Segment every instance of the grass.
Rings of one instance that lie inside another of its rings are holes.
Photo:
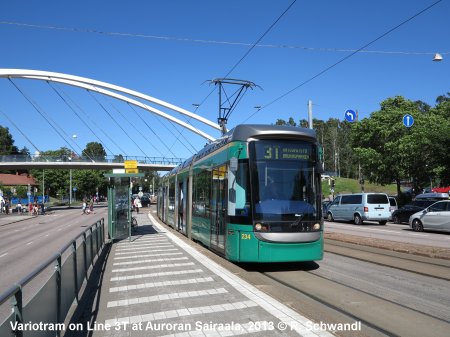
[[[335,181],[334,195],[348,193],[358,193],[362,192],[361,187],[358,180],[338,177],[334,177]],[[385,193],[389,195],[397,195],[396,184],[382,185],[373,184],[366,182],[364,185],[364,192],[372,192]],[[327,198],[331,194],[330,190],[331,186],[328,184],[328,180],[322,180],[322,187],[323,195]]]

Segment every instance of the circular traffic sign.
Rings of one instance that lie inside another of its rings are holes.
[[[407,114],[403,116],[403,124],[407,127],[409,128],[410,127],[414,124],[414,119],[412,115],[408,114]]]
[[[351,111],[350,109],[345,112],[345,118],[348,122],[352,122],[356,121],[356,112],[352,110]]]

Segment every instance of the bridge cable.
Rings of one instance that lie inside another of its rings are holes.
[[[127,102],[128,105],[135,113],[147,127],[158,139],[166,148],[172,155],[173,157],[177,157],[176,156],[167,145],[161,138],[145,120],[139,113],[131,104]],[[167,131],[173,135],[172,131],[169,129],[168,129],[166,125],[159,120],[160,119],[155,118]],[[189,151],[191,150],[189,149],[188,149],[184,143],[180,143]]]
[[[56,93],[63,101],[69,108],[78,118],[92,133],[98,140],[113,156],[115,154],[109,149],[108,148],[92,129],[89,125],[76,111],[69,103],[61,94],[59,91],[60,90],[70,99],[75,106],[87,116],[87,115],[68,95],[64,90],[55,88],[51,83],[50,81],[46,81],[48,84]],[[88,158],[91,159],[92,161],[92,158]]]
[[[34,147],[36,151],[41,152],[37,147],[27,136],[7,115],[8,114],[4,113],[0,108],[0,113],[14,126],[27,141]]]
[[[105,112],[112,120],[124,133],[136,146],[144,155],[145,156],[149,157],[148,156],[142,149],[129,135],[121,125],[115,119],[111,114],[105,107],[95,96],[92,92],[91,90],[87,90],[91,96],[100,106]],[[127,157],[126,152],[121,149]]]
[[[79,118],[81,122],[87,126],[92,133],[93,133],[95,137],[96,135],[92,129],[89,126],[79,115],[67,101],[60,93],[51,83],[50,81],[46,81],[47,83],[54,91],[63,101],[75,115]],[[86,155],[91,161],[95,161],[94,160],[86,151]],[[102,143],[100,139],[97,137],[100,141],[100,143]]]
[[[69,136],[52,118],[46,113],[39,108],[36,103],[31,100],[24,92],[23,90],[18,87],[10,77],[8,77],[9,80],[13,85],[22,95],[34,108],[41,116],[53,129],[63,140],[70,148],[74,153],[78,155],[77,151],[74,148],[66,139],[61,133],[55,126],[56,125],[63,133],[65,133],[67,138],[69,138]],[[55,125],[53,125],[49,120],[50,118]],[[79,145],[75,143],[80,149]]]
[[[123,119],[127,121],[127,122],[136,132],[140,134],[142,138],[146,140],[150,146],[160,153],[160,154],[163,158],[164,156],[161,151],[154,146],[140,130],[131,122],[128,119],[112,102],[108,101],[111,106],[115,111],[121,115]],[[106,96],[105,99],[106,101]]]

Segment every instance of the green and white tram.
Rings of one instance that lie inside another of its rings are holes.
[[[189,237],[200,242],[230,260],[240,262],[279,262],[320,260],[323,256],[323,222],[321,204],[321,153],[313,130],[288,126],[258,125],[239,125],[214,142],[206,146],[198,153],[164,176],[158,199],[158,217],[167,224],[179,230]]]

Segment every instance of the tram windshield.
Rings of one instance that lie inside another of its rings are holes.
[[[316,168],[316,146],[310,142],[290,140],[261,140],[252,142],[251,178],[252,184],[254,220],[274,224],[270,226],[271,231],[285,231],[281,223],[288,222],[291,229],[293,221],[299,224],[301,222],[318,221],[320,213],[317,206],[318,195],[320,191]],[[280,226],[275,226],[278,221]]]

